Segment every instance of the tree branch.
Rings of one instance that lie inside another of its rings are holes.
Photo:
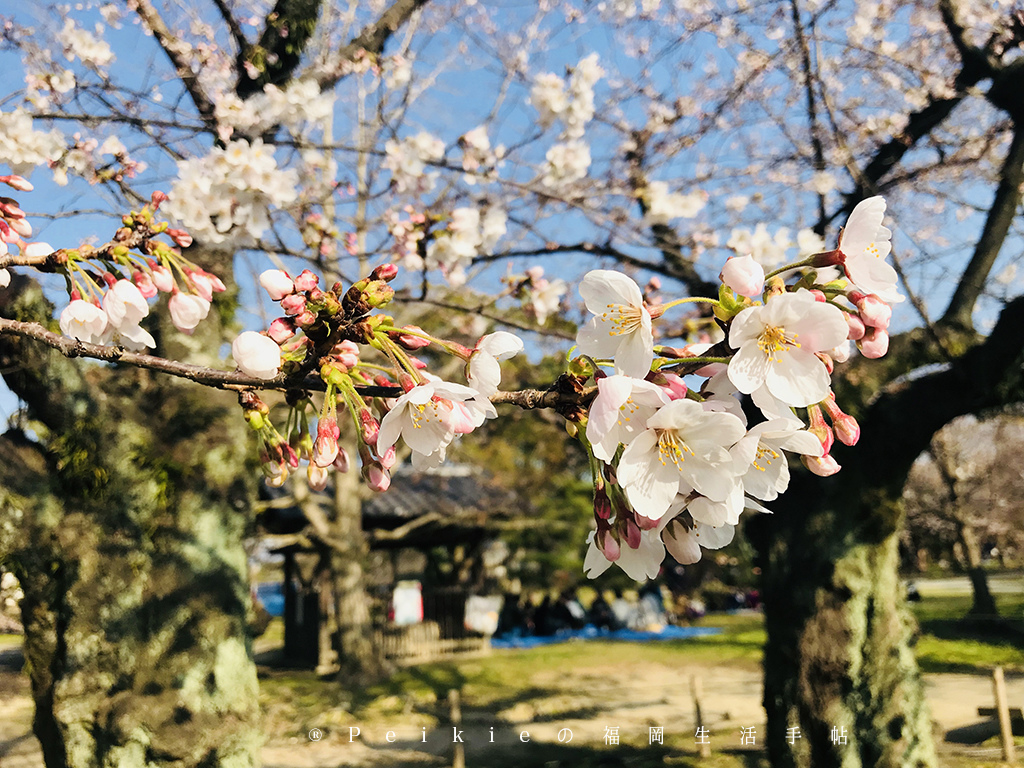
[[[166,25],[150,0],[135,0],[137,12],[153,34],[176,70],[178,76],[189,94],[196,109],[208,125],[212,125],[214,121],[214,105],[199,82],[198,77],[193,71],[188,59],[189,47],[176,37]]]
[[[290,80],[298,66],[302,54],[316,27],[323,0],[277,0],[273,9],[266,17],[264,30],[258,43],[246,45],[239,50],[237,79],[235,93],[243,99],[262,91],[266,85],[280,86]],[[249,76],[255,67],[256,77]]]
[[[345,65],[353,61],[361,50],[379,56],[383,51],[384,47],[391,35],[407,22],[414,13],[427,4],[428,0],[396,0],[380,17],[376,22],[364,28],[359,35],[338,51],[328,71],[321,75],[318,80],[322,90],[332,88],[347,72]]]
[[[968,329],[973,327],[972,315],[974,307],[1005,240],[1022,199],[1022,186],[1024,182],[1024,129],[1018,123],[1015,127],[1012,141],[1000,174],[1000,180],[980,238],[970,261],[962,275],[948,307],[942,319],[943,323],[955,325]]]

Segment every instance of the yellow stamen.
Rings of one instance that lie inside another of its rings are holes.
[[[694,451],[687,446],[685,442],[681,441],[674,430],[666,430],[659,433],[658,441],[659,459],[662,465],[666,465],[667,461],[671,461],[678,469],[681,463],[685,461],[687,452],[691,457],[695,455]]]
[[[765,471],[772,461],[779,458],[780,454],[772,449],[759,444],[757,450],[757,455],[752,463],[753,467],[761,471]],[[762,467],[758,462],[762,462],[766,465]]]
[[[799,348],[801,344],[797,342],[798,334],[786,335],[784,327],[767,327],[758,338],[758,346],[761,351],[770,358],[773,363],[780,360],[778,353],[787,351],[791,347]]]
[[[640,307],[630,305],[614,304],[607,304],[607,311],[600,315],[602,321],[613,323],[613,328],[607,332],[611,336],[623,335],[634,332],[641,325],[642,311]]]

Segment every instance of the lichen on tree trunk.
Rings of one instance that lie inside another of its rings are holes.
[[[8,384],[25,402],[36,440],[12,432],[0,438],[6,461],[1,462],[0,529],[22,534],[0,536],[0,557],[15,567],[24,589],[25,652],[36,704],[35,727],[48,768],[247,766],[257,764],[260,742],[258,689],[247,624],[251,608],[242,538],[248,526],[247,502],[251,494],[243,469],[247,448],[245,429],[230,395],[217,395],[143,371],[88,367],[34,347],[26,340],[0,337],[0,361]],[[19,277],[0,298],[6,316],[49,322],[52,312],[36,287]]]
[[[762,542],[762,570],[768,640],[765,650],[765,704],[769,719],[768,748],[774,768],[793,766],[860,768],[870,766],[920,768],[936,765],[921,683],[909,642],[916,624],[908,613],[897,574],[897,534],[903,518],[898,506],[878,498],[868,501],[861,489],[851,488],[849,481],[812,505],[779,504],[778,514],[762,522],[760,533],[771,538]],[[796,485],[818,485],[809,477]],[[793,738],[790,728],[799,728],[800,739]],[[863,509],[864,502],[878,505],[872,510]],[[807,499],[798,486],[793,495]]]

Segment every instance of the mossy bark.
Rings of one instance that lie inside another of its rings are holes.
[[[0,506],[5,531],[16,525],[22,537],[4,536],[1,557],[14,565],[24,589],[25,652],[36,705],[35,727],[48,768],[240,766],[256,765],[261,741],[257,681],[247,626],[251,608],[242,538],[249,522],[247,511],[251,490],[243,479],[247,438],[231,397],[133,369],[115,370],[68,360],[24,340],[5,336],[0,339],[0,360],[9,386],[25,401],[36,440],[10,433],[4,436],[3,491]],[[51,312],[37,288],[19,278],[0,298],[6,316],[48,323]]]

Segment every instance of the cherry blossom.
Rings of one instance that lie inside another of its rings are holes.
[[[255,331],[246,331],[239,335],[232,344],[232,356],[239,370],[247,375],[261,379],[272,379],[278,374],[281,364],[281,350],[277,343],[268,337]]]
[[[723,283],[737,294],[749,297],[759,296],[763,290],[765,278],[764,268],[749,255],[729,258],[723,268],[720,276]]]
[[[644,304],[639,286],[631,279],[620,273],[607,270],[593,270],[584,277],[579,290],[588,310],[595,315],[577,334],[577,342],[580,352],[596,358],[613,358],[617,373],[643,379],[649,371],[654,358],[651,316]]]
[[[190,334],[208,314],[211,303],[196,295],[179,292],[172,295],[168,303],[168,307],[173,323],[178,330]]]
[[[524,347],[522,340],[513,334],[505,331],[499,331],[483,337],[479,340],[466,365],[466,377],[469,385],[486,397],[497,391],[501,376],[499,362],[518,354]]]
[[[259,279],[260,284],[267,292],[273,301],[279,301],[288,295],[292,294],[295,290],[295,285],[292,279],[284,271],[275,269],[265,271],[260,274]]]
[[[824,453],[822,445],[818,438],[806,430],[802,422],[789,417],[761,422],[750,429],[734,448],[732,453],[740,462],[743,471],[740,480],[745,492],[763,501],[772,501],[788,488],[790,476],[785,450],[813,457],[819,457]]]
[[[807,290],[773,296],[765,306],[757,306],[744,309],[733,319],[729,334],[729,345],[738,352],[728,364],[729,378],[741,393],[752,394],[764,384],[774,397],[791,406],[801,407],[822,401],[828,394],[830,381],[828,371],[814,353],[829,350],[847,338],[848,328],[842,309],[819,301]]]
[[[680,564],[686,565],[698,562],[702,556],[702,549],[717,550],[729,544],[734,539],[735,525],[723,524],[717,527],[695,521],[692,528],[684,524],[679,517],[667,519],[667,524],[661,535],[662,540],[667,551]]]
[[[852,211],[840,238],[839,249],[844,257],[843,265],[847,275],[853,284],[866,294],[874,294],[883,301],[891,304],[903,301],[903,297],[897,290],[898,275],[893,267],[886,262],[885,258],[891,251],[891,231],[882,225],[886,205],[883,197],[875,196],[861,201]]]
[[[654,529],[641,531],[639,547],[633,549],[624,543],[620,547],[619,556],[614,562],[631,578],[639,582],[655,578],[658,574],[665,556],[665,547],[658,532]],[[584,570],[587,577],[593,579],[605,572],[613,564],[597,545],[594,532],[590,532],[588,539],[589,546],[584,561]]]
[[[610,463],[620,444],[626,444],[647,428],[647,419],[671,400],[663,388],[650,382],[621,375],[600,378],[597,383],[598,393],[590,408],[586,429],[586,436],[596,457]]]
[[[129,280],[123,279],[115,282],[103,297],[102,306],[108,317],[110,325],[116,329],[137,326],[149,313],[149,306],[145,298],[137,286]]]
[[[66,336],[90,343],[99,344],[106,343],[108,320],[106,312],[96,305],[81,299],[75,299],[70,302],[60,314],[60,324],[61,332]]]
[[[413,461],[428,465],[443,459],[445,450],[456,434],[456,424],[464,431],[467,424],[477,427],[487,418],[494,418],[497,414],[492,404],[473,388],[440,380],[427,382],[414,387],[395,401],[381,422],[376,445],[378,452],[386,451],[401,437],[413,452]]]
[[[659,519],[669,508],[677,493],[687,494],[695,490],[714,501],[725,501],[736,486],[736,472],[728,449],[743,437],[746,431],[741,420],[732,414],[706,411],[700,404],[690,400],[675,400],[664,406],[647,420],[647,429],[635,438],[626,446],[619,463],[618,480],[625,490],[630,503],[638,513],[652,519]]]

